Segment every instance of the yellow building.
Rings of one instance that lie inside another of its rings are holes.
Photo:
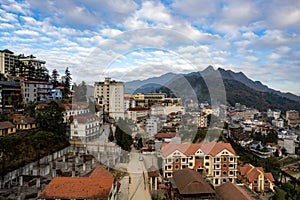
[[[5,122],[0,122],[0,136],[4,136],[10,134],[12,134],[16,132],[16,128],[14,124],[8,121],[3,121]]]

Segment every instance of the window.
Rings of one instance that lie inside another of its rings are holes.
[[[223,179],[223,183],[224,183],[228,180],[225,179]]]
[[[257,180],[254,180],[254,184],[257,184]]]
[[[219,184],[219,179],[215,179],[215,183],[216,185]]]
[[[220,174],[220,172],[218,171],[216,171],[216,175],[219,176]]]
[[[206,161],[205,166],[209,166],[209,162],[207,162]]]
[[[233,164],[229,164],[230,169],[231,168],[235,166]]]
[[[174,162],[177,163],[179,162],[179,159],[177,157]]]
[[[175,165],[175,169],[178,170],[179,166],[177,165]]]
[[[232,157],[230,157],[230,161],[234,161],[234,158]]]
[[[265,184],[269,184],[269,181],[267,180],[265,180]]]
[[[223,168],[226,168],[228,166],[225,164],[223,164]]]
[[[189,163],[189,166],[192,167],[193,165],[193,163]]]
[[[225,171],[223,171],[223,175],[227,175],[227,172]]]
[[[184,158],[182,158],[182,162],[185,162],[187,160]]]
[[[220,158],[216,158],[216,161],[219,162],[220,160]]]
[[[227,160],[226,156],[225,158],[224,156],[223,161],[226,162]]]
[[[169,157],[167,161],[169,162],[167,163],[169,163],[173,162],[172,161],[171,157],[170,159]]]
[[[168,165],[168,169],[171,169],[171,165]]]
[[[205,156],[205,159],[209,159],[209,156]]]
[[[233,171],[229,171],[229,175],[233,175]]]

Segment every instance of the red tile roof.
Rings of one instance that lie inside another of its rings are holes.
[[[155,139],[170,139],[176,136],[176,133],[164,133],[160,132],[162,133],[158,133],[154,135]]]
[[[80,177],[55,177],[46,187],[40,194],[37,199],[50,199],[48,198],[55,199],[108,199],[109,195],[114,179],[112,178],[102,178]]]
[[[113,174],[111,173],[102,166],[100,165],[91,173],[90,177],[95,178],[114,178]]]
[[[219,153],[224,150],[228,150],[230,152],[235,155],[236,154],[230,143],[212,142],[208,143],[190,144],[179,144],[169,143],[169,144],[162,147],[162,153],[164,157],[168,156],[176,150],[178,150],[185,154],[186,156],[195,154],[198,149],[200,149],[202,150],[204,154],[209,155],[215,156]]]
[[[244,166],[240,167],[239,168],[241,175],[244,175],[251,169],[255,167],[250,164],[245,164]]]
[[[251,183],[252,182],[256,179],[257,179],[260,174],[264,174],[264,175],[269,181],[273,182],[275,181],[273,177],[272,173],[264,173],[264,169],[261,167],[254,167],[254,166],[250,164],[246,164],[242,167],[239,167],[240,172],[242,176],[246,175],[247,180]]]
[[[275,182],[275,180],[272,174],[273,173],[266,173],[264,174],[267,179],[269,179],[270,182]]]
[[[0,128],[1,130],[11,128],[15,128],[15,125],[12,123],[8,121],[3,121],[5,122],[0,122]]]

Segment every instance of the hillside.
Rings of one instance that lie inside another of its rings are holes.
[[[227,102],[232,105],[238,102],[247,106],[256,108],[262,111],[266,111],[268,108],[275,109],[279,109],[283,112],[291,109],[300,110],[300,97],[296,95],[288,93],[284,93],[271,89],[265,85],[258,81],[253,81],[241,72],[237,73],[219,68],[218,70],[215,70],[210,66],[200,73],[196,72],[180,75],[169,73],[160,77],[151,78],[144,81],[139,81],[139,84],[135,85],[137,91],[141,93],[160,92],[172,93],[182,98],[191,98],[196,96],[199,102],[210,101],[209,91],[205,81],[209,80],[209,84],[216,84],[216,85],[210,85],[214,90],[214,98],[221,99],[224,93],[222,87],[219,88],[217,75],[221,75],[226,93]],[[129,84],[125,84],[125,87],[131,84],[129,81]],[[158,84],[154,84],[156,80]]]

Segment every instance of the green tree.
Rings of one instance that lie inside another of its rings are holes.
[[[123,150],[129,151],[131,150],[131,146],[133,143],[132,137],[132,133],[130,127],[129,127],[127,122],[124,120],[120,118],[119,119],[117,123],[115,135],[115,139],[117,143]]]
[[[65,75],[64,78],[65,76],[64,85],[64,89],[63,94],[64,98],[67,98],[71,93],[70,89],[71,83],[72,77],[71,79],[71,74],[68,68],[68,66],[65,71]]]
[[[63,123],[63,118],[62,111],[63,113],[63,108],[59,106],[59,104],[53,101],[51,101],[48,105],[41,109],[37,110],[36,116],[36,120],[38,124],[40,129],[43,130],[61,134],[65,135],[66,133],[66,125],[67,124]]]
[[[110,126],[110,130],[108,138],[109,141],[112,142],[114,141],[114,137],[113,132],[111,127]]]
[[[59,74],[57,70],[55,68],[52,72],[51,79],[51,83],[52,83],[54,88],[58,86],[59,84],[58,77],[59,79]]]
[[[283,190],[279,188],[277,188],[275,193],[272,199],[275,200],[285,200],[286,192]]]

